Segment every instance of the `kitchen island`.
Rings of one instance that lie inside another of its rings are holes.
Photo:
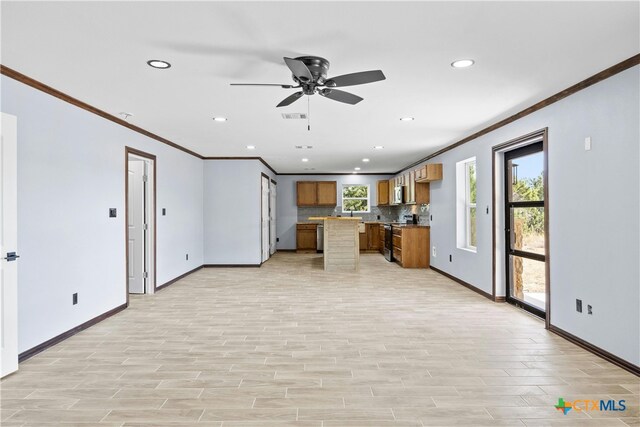
[[[340,270],[359,271],[359,229],[360,217],[309,217],[308,221],[322,221],[324,226],[324,270]]]

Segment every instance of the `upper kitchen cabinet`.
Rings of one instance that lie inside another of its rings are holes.
[[[443,174],[442,167],[442,163],[433,163],[424,165],[416,171],[416,182],[428,182],[442,180]]]
[[[377,183],[377,206],[384,206],[389,205],[389,180],[379,180]]]
[[[317,206],[317,186],[316,182],[306,181],[297,181],[297,206]]]
[[[405,197],[405,204],[416,204],[416,186],[415,177],[416,171],[412,171],[404,175]]]
[[[415,203],[420,204],[430,204],[430,186],[429,182],[415,182]]]
[[[337,181],[317,181],[317,205],[322,206],[337,206]]]
[[[337,206],[337,181],[297,181],[297,206]]]

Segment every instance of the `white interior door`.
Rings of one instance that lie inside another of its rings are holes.
[[[261,217],[262,249],[262,262],[267,261],[270,255],[269,248],[269,219],[270,221],[269,214],[269,178],[262,176],[262,183],[261,187],[262,191],[262,199],[261,203],[262,209]]]
[[[269,202],[270,210],[269,216],[270,242],[270,254],[274,254],[276,251],[276,243],[277,239],[276,226],[276,189],[277,185],[272,180],[270,187],[270,204]]]
[[[0,129],[0,186],[1,192],[0,225],[0,275],[0,338],[1,342],[0,361],[0,378],[18,370],[17,314],[17,266],[18,262],[17,247],[17,117],[2,113]]]
[[[145,200],[144,187],[145,165],[143,160],[128,160],[128,216],[127,220],[128,228],[128,283],[129,293],[145,293],[145,226],[144,222],[145,214]]]

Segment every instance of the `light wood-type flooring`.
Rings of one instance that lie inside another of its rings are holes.
[[[322,270],[322,256],[279,253],[260,268],[213,268],[201,270],[151,296],[132,296],[129,308],[20,364],[20,371],[1,382],[2,426],[94,425],[101,426],[293,426],[308,427],[353,426],[535,426],[542,425],[611,426],[640,425],[638,414],[640,379],[544,329],[543,322],[509,305],[494,303],[431,270],[404,270],[375,254],[362,255],[360,273],[328,273]],[[553,407],[561,396],[566,401],[577,399],[625,399],[628,408],[623,412],[569,412],[566,416]]]

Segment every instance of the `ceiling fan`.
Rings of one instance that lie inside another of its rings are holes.
[[[288,106],[305,95],[312,95],[316,93],[322,96],[336,101],[354,105],[363,100],[363,98],[334,88],[364,84],[385,80],[385,77],[381,70],[376,70],[353,73],[327,79],[327,75],[330,65],[329,61],[323,58],[314,56],[303,56],[295,58],[284,57],[284,61],[292,73],[292,78],[296,85],[282,84],[231,83],[232,86],[279,86],[285,89],[295,89],[300,88],[301,90],[287,97],[279,103],[277,107]]]

